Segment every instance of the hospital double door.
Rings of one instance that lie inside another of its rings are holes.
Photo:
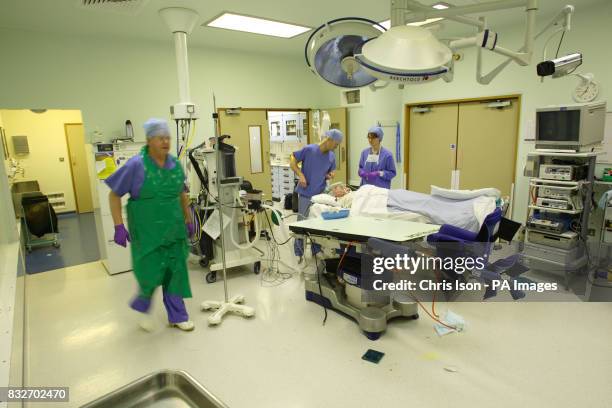
[[[494,187],[500,190],[503,195],[511,195],[515,176],[519,112],[518,98],[498,99],[493,100],[480,100],[452,103],[442,103],[407,107],[408,128],[407,153],[407,189],[418,192],[429,193],[432,184],[444,188],[463,189],[474,189]]]

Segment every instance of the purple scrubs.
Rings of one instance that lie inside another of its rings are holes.
[[[319,144],[310,144],[299,150],[293,153],[293,155],[297,161],[302,163],[301,170],[305,177],[307,182],[307,187],[303,187],[298,184],[296,190],[299,195],[298,202],[298,220],[302,220],[307,218],[310,205],[310,198],[315,195],[322,193],[326,186],[326,177],[328,173],[336,169],[335,155],[332,150],[322,154]],[[294,242],[294,254],[301,257],[304,253],[304,244],[303,239],[296,238]],[[320,246],[313,243],[310,251],[314,254],[320,251]]]
[[[310,144],[292,154],[298,162],[302,162],[301,170],[305,177],[308,183],[306,188],[298,186],[296,191],[302,196],[309,198],[323,192],[326,186],[326,175],[331,171],[335,170],[336,166],[335,156],[332,150],[322,154],[318,144]]]
[[[373,153],[371,148],[367,148],[362,151],[359,163],[359,169],[367,173],[370,172],[383,172],[383,176],[377,175],[375,178],[367,180],[363,177],[360,185],[370,184],[375,186],[390,189],[392,178],[396,176],[396,169],[392,153],[387,149],[381,146],[380,148],[378,160],[377,162],[367,162],[368,156]]]
[[[129,159],[128,161],[104,181],[114,193],[120,197],[129,193],[131,198],[136,199],[139,197],[140,190],[144,182],[145,176],[145,170],[142,156],[138,154]],[[163,292],[163,302],[166,308],[169,322],[174,324],[187,321],[188,319],[188,314],[182,297]],[[143,313],[147,313],[151,305],[151,300],[137,295],[130,304],[133,309]],[[164,167],[166,169],[173,169],[177,164],[176,158],[168,154]]]

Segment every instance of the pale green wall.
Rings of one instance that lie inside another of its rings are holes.
[[[0,165],[0,245],[9,243],[15,241],[17,238],[14,208],[10,192],[7,174],[6,171],[6,164],[4,161],[4,156],[0,159],[4,165]],[[0,127],[4,126],[3,117],[0,114]],[[2,151],[0,147],[0,155]]]
[[[0,30],[0,46],[3,62],[0,66],[0,108],[10,109],[40,107],[58,109],[78,109],[82,111],[87,137],[92,140],[93,131],[100,130],[105,141],[123,135],[124,121],[129,118],[134,125],[137,139],[143,137],[141,125],[149,116],[169,117],[169,106],[179,101],[173,41],[169,33],[167,43],[153,43],[115,38],[101,39],[41,33]],[[204,134],[212,132],[212,94],[216,94],[217,106],[300,108],[317,107],[336,97],[333,91],[327,88],[309,72],[301,59],[189,47],[192,100],[200,106],[203,120],[198,123],[197,142]]]
[[[361,95],[363,102],[363,106],[348,109],[350,138],[349,147],[349,180],[354,184],[359,184],[358,167],[360,155],[363,149],[369,146],[367,139],[367,130],[378,122],[384,125],[392,124],[400,120],[402,108],[402,93],[394,86],[372,92],[368,87],[361,90]],[[396,128],[383,126],[384,135],[383,146],[391,151],[395,159],[396,141]],[[402,188],[401,177],[401,163],[395,163],[399,174],[392,181],[392,188]],[[401,129],[403,129],[402,123],[400,122]]]

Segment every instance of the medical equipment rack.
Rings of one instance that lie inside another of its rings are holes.
[[[524,259],[532,270],[549,270],[553,268],[563,269],[565,282],[565,289],[569,290],[570,276],[574,273],[588,272],[590,256],[587,246],[587,242],[589,234],[589,218],[592,208],[591,199],[593,191],[594,175],[597,152],[571,152],[537,151],[528,154],[524,175],[530,178],[529,187],[528,207],[525,231]],[[566,217],[575,226],[574,230],[577,240],[576,244],[567,248],[530,241],[530,234],[545,234],[553,242],[568,239],[566,232],[544,231],[529,225],[529,221],[537,212],[541,214],[550,214]],[[586,175],[583,179],[569,180],[556,180],[542,178],[539,173],[541,164],[559,163],[560,162],[572,162],[586,167]],[[581,206],[577,206],[569,200],[567,209],[547,207],[536,204],[536,199],[539,189],[546,187],[569,192],[578,196],[580,200]]]

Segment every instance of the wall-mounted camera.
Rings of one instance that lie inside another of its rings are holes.
[[[542,62],[537,65],[537,73],[539,77],[552,76],[552,78],[556,78],[564,76],[573,72],[576,68],[582,64],[582,53],[574,53],[558,58]]]

